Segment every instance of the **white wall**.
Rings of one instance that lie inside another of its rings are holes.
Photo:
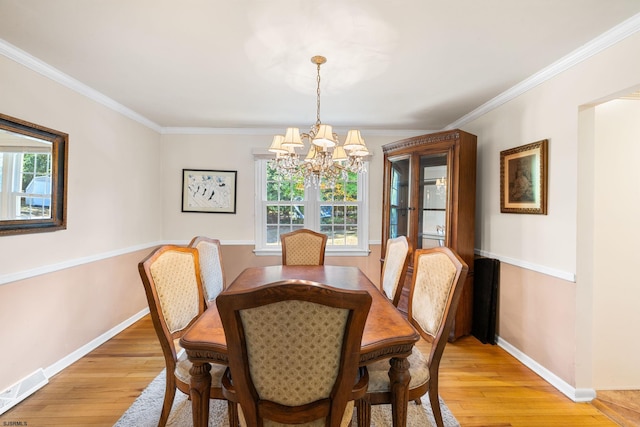
[[[596,103],[617,94],[626,93],[640,84],[640,34],[636,33],[558,75],[464,126],[464,130],[478,135],[478,193],[476,245],[486,254],[498,257],[518,267],[543,272],[534,280],[525,280],[526,274],[509,273],[509,281],[501,280],[501,293],[514,297],[507,300],[520,307],[501,307],[499,333],[507,332],[507,325],[528,325],[509,338],[517,342],[516,347],[542,366],[576,388],[594,388],[593,373],[596,369],[589,356],[593,353],[592,340],[597,345],[602,326],[591,323],[615,313],[613,307],[597,307],[601,312],[594,318],[594,308],[589,304],[594,293],[589,277],[582,277],[577,265],[585,265],[578,260],[577,242],[594,234],[593,228],[589,228],[589,221],[579,222],[578,194],[589,194],[578,190],[591,181],[579,179],[580,174],[593,174],[591,165],[578,165],[580,140],[578,119],[581,106]],[[500,151],[537,141],[549,138],[549,192],[548,215],[500,214],[499,164]],[[522,316],[535,311],[540,312],[538,324],[532,324]],[[558,277],[567,282],[557,292],[550,286]],[[640,387],[638,380],[627,377],[629,387]],[[635,354],[619,354],[620,358],[633,358]],[[621,348],[618,344],[611,351],[616,352]]]
[[[55,232],[0,237],[0,250],[2,257],[0,275],[28,270],[40,267],[156,241],[161,237],[161,201],[162,189],[158,186],[160,158],[158,133],[144,126],[0,55],[0,110],[5,114],[64,132],[69,135],[67,230]]]
[[[5,57],[0,54],[0,111],[5,114],[69,134],[67,229],[62,231],[0,237],[0,392],[40,368],[53,374],[59,361],[145,308],[146,302],[136,266],[145,253],[144,248],[161,240],[162,228],[159,134],[140,124]]]
[[[231,243],[253,244],[255,237],[254,225],[255,179],[254,150],[266,151],[274,134],[266,134],[260,135],[216,134],[200,135],[178,134],[167,134],[162,136],[162,185],[164,193],[163,211],[165,215],[163,221],[163,235],[166,240],[188,240],[197,234],[206,234]],[[181,213],[181,199],[182,169],[229,170],[237,170],[238,187],[237,214]],[[382,223],[382,186],[383,158],[381,145],[415,135],[372,135],[363,130],[363,136],[371,153],[369,168],[369,239],[373,242],[380,243]]]
[[[595,107],[595,186],[594,275],[595,279],[593,316],[594,320],[594,363],[593,382],[596,389],[640,388],[640,371],[637,362],[640,351],[640,340],[636,339],[640,325],[640,282],[634,267],[640,257],[640,223],[640,168],[637,163],[640,158],[640,100],[615,100]]]

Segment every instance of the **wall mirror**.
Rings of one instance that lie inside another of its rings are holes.
[[[68,135],[64,133],[8,116],[0,114],[0,235],[54,231],[66,228],[66,194]]]

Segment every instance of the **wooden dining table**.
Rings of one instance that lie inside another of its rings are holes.
[[[360,365],[365,366],[378,360],[389,358],[390,362],[389,376],[391,383],[393,427],[405,427],[407,421],[408,391],[410,378],[408,357],[411,353],[414,345],[419,339],[419,335],[409,322],[359,268],[346,266],[279,266],[255,267],[245,269],[223,292],[246,290],[282,280],[299,279],[315,282],[343,289],[368,291],[372,297],[372,303],[363,333],[360,357]],[[216,305],[212,304],[196,321],[180,340],[180,345],[185,349],[188,359],[192,362],[190,391],[193,413],[193,424],[197,427],[204,427],[208,426],[209,406],[209,392],[211,384],[210,363],[228,365],[228,355],[224,331]]]

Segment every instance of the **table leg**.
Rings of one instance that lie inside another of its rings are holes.
[[[390,380],[391,402],[393,422],[393,427],[406,427],[407,423],[408,399],[408,393],[410,380],[409,365],[407,358],[390,358],[390,365],[389,376]]]
[[[207,427],[209,415],[209,404],[211,381],[211,377],[210,373],[211,367],[210,363],[194,362],[190,370],[191,379],[190,386],[190,395],[192,403],[193,427]]]

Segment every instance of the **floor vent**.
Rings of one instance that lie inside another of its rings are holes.
[[[23,400],[48,383],[48,379],[41,368],[27,377],[0,393],[0,414],[2,414]]]

